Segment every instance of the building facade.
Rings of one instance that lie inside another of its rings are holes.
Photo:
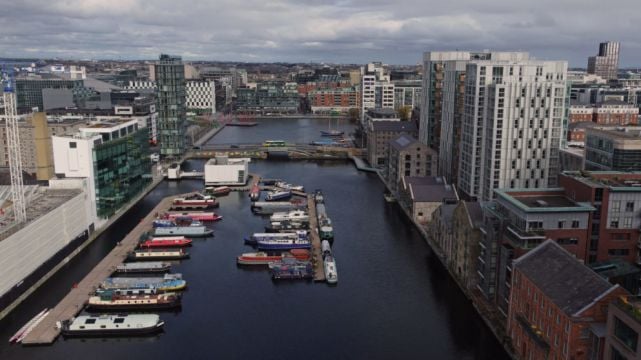
[[[335,88],[317,89],[308,92],[307,95],[313,114],[347,114],[350,109],[359,107],[360,106],[359,102],[360,94],[356,87],[339,87]]]
[[[588,58],[588,67],[587,72],[608,80],[613,79],[617,79],[620,45],[618,42],[604,42],[599,44],[599,50],[598,55],[594,56]]]
[[[83,80],[70,80],[52,77],[38,77],[34,78],[18,78],[15,80],[17,107],[19,113],[31,112],[34,107],[40,111],[44,111],[43,89],[66,89],[71,90],[74,96],[80,96],[85,90]]]
[[[382,63],[374,62],[361,67],[361,100],[360,104],[361,114],[361,121],[365,122],[365,115],[368,109],[394,109],[394,85],[390,80],[390,76]]]
[[[389,189],[395,195],[398,191],[402,178],[408,176],[419,177],[432,176],[436,176],[436,165],[437,157],[434,151],[411,136],[404,134],[390,142],[389,149],[389,155],[387,163],[387,168],[384,174]]]
[[[160,145],[160,154],[164,156],[181,156],[184,152],[186,148],[185,140],[186,128],[186,100],[184,70],[184,66],[180,57],[176,57],[163,54],[155,67],[155,76],[157,84],[158,138]]]
[[[586,129],[585,136],[585,170],[608,171],[641,171],[641,127],[626,127],[622,128],[608,127],[594,127]]]
[[[640,341],[641,327],[641,302],[637,296],[623,296],[609,304],[608,310],[605,341],[604,345],[601,349],[596,348],[595,354],[598,354],[600,349],[603,352],[603,359],[616,359],[637,360],[641,359],[641,345]]]
[[[507,331],[517,355],[522,359],[542,360],[553,359],[572,359],[579,360],[598,359],[601,357],[588,357],[592,346],[589,335],[594,327],[606,323],[608,304],[620,296],[626,295],[627,291],[617,285],[612,285],[577,260],[554,241],[548,240],[514,262],[514,275],[510,282],[512,288],[507,326]]]
[[[19,122],[20,151],[23,171],[35,176],[38,181],[46,181],[53,177],[53,159],[51,137],[45,113],[39,112],[22,116]],[[3,120],[0,124],[0,167],[9,167],[8,143],[7,142],[6,127]]]
[[[55,169],[56,175],[60,178],[84,178],[88,180],[89,195],[95,207],[93,212],[97,218],[104,219],[108,218],[143,190],[151,181],[151,166],[147,128],[139,127],[137,120],[128,120],[98,123],[81,128],[78,134],[71,136],[56,136],[52,137]]]
[[[494,188],[535,188],[553,186],[557,183],[559,164],[559,153],[566,99],[566,79],[567,63],[563,61],[497,61],[483,60],[468,63],[466,68],[465,89],[465,108],[462,122],[461,153],[459,160],[458,188],[466,199],[491,200]]]
[[[389,147],[391,141],[401,135],[406,134],[412,136],[416,136],[417,132],[416,125],[410,122],[405,122],[390,120],[382,120],[378,121],[373,121],[368,124],[367,133],[367,158],[371,166],[386,169],[389,156]]]
[[[206,111],[212,114],[216,112],[216,101],[215,84],[213,80],[190,80],[186,82],[186,108],[192,110],[201,110]]]

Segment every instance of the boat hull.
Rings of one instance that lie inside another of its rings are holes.
[[[70,330],[63,327],[61,330],[61,334],[66,338],[79,337],[115,337],[144,336],[156,334],[163,330],[164,322],[161,322],[152,327],[132,328],[106,329],[94,330]]]
[[[173,309],[181,307],[181,301],[179,299],[169,302],[157,303],[135,304],[124,304],[120,305],[114,304],[94,304],[88,303],[86,307],[87,311],[97,311],[95,312],[104,311],[151,311]]]
[[[303,249],[309,249],[311,248],[311,244],[307,243],[303,243],[283,244],[268,244],[260,243],[261,242],[257,243],[257,248],[260,250],[280,250]]]

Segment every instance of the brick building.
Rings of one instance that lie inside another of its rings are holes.
[[[594,207],[595,211],[591,213],[588,228],[589,239],[587,250],[588,255],[587,262],[604,261],[614,258],[622,259],[630,262],[641,263],[637,246],[641,233],[641,173],[615,172],[566,172],[560,176],[559,182],[569,197],[578,202],[587,203]]]
[[[404,176],[423,177],[436,175],[437,163],[438,158],[436,152],[409,135],[404,134],[390,142],[388,154],[387,167],[384,176],[392,194],[397,194],[400,182]]]
[[[308,99],[313,113],[317,114],[337,112],[340,113],[347,113],[352,108],[358,108],[360,93],[355,87],[340,87],[338,88],[322,89],[310,91],[308,95]]]
[[[554,241],[548,240],[513,262],[514,275],[511,282],[511,294],[507,329],[516,353],[523,359],[539,360],[560,359],[587,360],[591,349],[589,333],[593,325],[600,325],[606,322],[608,304],[620,296],[626,295],[627,291],[618,285],[612,285],[577,260]]]
[[[595,105],[579,104],[572,104],[569,109],[569,124],[589,121],[603,125],[635,125],[638,123],[639,109],[636,105],[620,100],[606,100]]]

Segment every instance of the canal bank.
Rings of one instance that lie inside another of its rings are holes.
[[[448,267],[446,259],[440,247],[429,234],[424,226],[417,222],[412,215],[410,209],[406,207],[404,203],[398,200],[395,202],[405,215],[409,221],[411,221],[420,234],[423,239],[429,246],[447,272],[451,280],[453,280],[471,303],[496,338],[502,345],[509,356],[513,359],[518,359],[511,344],[510,339],[506,332],[505,324],[506,320],[502,315],[484,299],[482,294],[478,291],[467,289],[464,285],[458,278],[452,269]],[[387,193],[391,191],[381,172],[377,172],[378,178],[385,187]],[[392,195],[398,199],[397,194]]]

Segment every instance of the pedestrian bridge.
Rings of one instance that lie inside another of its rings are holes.
[[[270,156],[286,156],[290,158],[325,159],[329,159],[333,158],[340,159],[346,159],[352,156],[358,156],[362,154],[362,149],[350,147],[326,146],[318,146],[307,144],[288,143],[284,146],[265,146],[261,143],[236,143],[234,144],[223,144],[207,145],[191,150],[187,156],[190,158],[211,158],[216,155],[225,154],[232,157],[266,158]]]

